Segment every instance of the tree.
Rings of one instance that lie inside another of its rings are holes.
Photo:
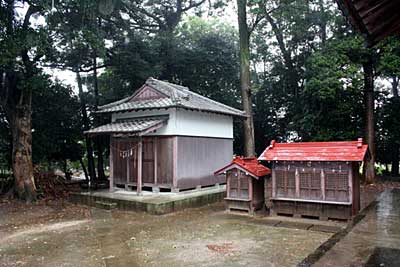
[[[109,33],[113,33],[115,29],[114,24],[109,22],[111,16],[116,16],[120,10],[112,8],[105,10],[104,1],[97,2],[73,0],[57,3],[57,12],[53,12],[49,18],[49,23],[52,30],[52,36],[58,47],[62,48],[55,52],[51,58],[52,66],[73,71],[76,75],[77,82],[81,107],[83,131],[88,130],[92,125],[97,126],[98,122],[97,118],[93,119],[90,117],[89,108],[92,105],[94,112],[97,108],[100,101],[98,79],[98,70],[104,66],[99,66],[98,61],[98,57],[105,58],[108,56],[105,46],[105,36]],[[88,161],[89,176],[94,184],[98,180],[104,180],[105,178],[103,163],[103,142],[102,138],[96,138],[94,143],[97,150],[97,176],[96,174],[94,152],[92,141],[89,137],[85,136],[85,142]],[[93,94],[93,103],[88,103],[88,98],[83,89],[85,81],[92,82],[87,86]],[[83,76],[89,76],[88,79],[83,79]],[[92,72],[92,76],[87,74]]]
[[[367,183],[372,183],[375,179],[375,120],[375,113],[374,82],[374,61],[373,57],[370,53],[366,53],[362,64],[364,77],[364,97],[365,119],[365,141],[368,145],[370,153],[370,158],[365,162],[364,167],[365,178]]]
[[[247,22],[247,0],[237,0],[238,15],[239,37],[239,43],[240,51],[239,49],[240,63],[240,85],[242,100],[242,107],[247,117],[245,118],[243,123],[244,139],[244,155],[248,157],[256,155],[255,154],[254,127],[253,119],[252,102],[251,82],[250,77],[250,38],[251,30]]]
[[[79,111],[80,107],[78,98],[73,93],[71,88],[63,86],[57,81],[54,83],[50,81],[49,77],[43,75],[43,80],[42,87],[33,93],[32,136],[34,141],[33,144],[33,162],[38,165],[46,161],[50,167],[53,162],[58,163],[63,167],[66,174],[68,173],[66,166],[68,160],[75,161],[80,161],[83,155],[80,143],[81,137],[81,120]]]
[[[47,31],[44,26],[32,27],[31,23],[32,17],[45,13],[45,6],[42,5],[42,1],[24,1],[8,0],[0,3],[0,23],[2,26],[0,32],[1,51],[2,57],[0,64],[0,75],[2,78],[0,85],[0,94],[1,104],[4,111],[10,128],[12,133],[12,160],[13,172],[15,179],[15,188],[18,198],[30,202],[36,199],[36,191],[33,174],[32,157],[32,136],[31,131],[32,97],[32,92],[37,89],[40,85],[37,78],[40,71],[37,66],[49,47],[49,41],[47,37]],[[17,11],[17,6],[23,6],[27,6],[26,12],[21,19],[20,15]]]
[[[207,0],[178,0],[174,1],[158,0],[141,0],[139,1],[123,1],[122,12],[130,17],[124,22],[134,29],[140,29],[152,33],[156,33],[160,43],[159,57],[162,63],[162,66],[160,78],[171,81],[174,77],[172,76],[174,67],[173,65],[175,54],[175,30],[181,20],[183,15],[191,10],[198,9]]]

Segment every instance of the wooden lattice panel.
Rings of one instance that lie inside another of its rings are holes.
[[[296,185],[295,171],[293,170],[276,170],[275,172],[276,186],[276,195],[279,197],[295,197]]]
[[[230,188],[229,197],[234,198],[245,199],[249,199],[249,177],[243,173],[241,173],[233,172],[229,174],[230,176]]]
[[[322,199],[321,182],[321,172],[317,171],[303,171],[299,173],[300,185],[300,198],[305,199],[310,199],[315,200]]]
[[[325,175],[326,196],[326,200],[336,201],[343,202],[348,202],[349,200],[349,172],[345,172],[341,171],[343,172],[327,172]]]

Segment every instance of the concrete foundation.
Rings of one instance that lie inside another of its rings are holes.
[[[164,193],[155,193],[143,191],[143,195],[138,196],[135,191],[128,191],[121,189],[117,189],[112,192],[107,190],[101,191],[70,193],[70,201],[74,203],[87,205],[97,207],[101,207],[108,206],[104,204],[109,202],[109,206],[124,210],[139,211],[147,212],[151,214],[161,215],[189,208],[198,207],[223,200],[226,194],[226,189],[225,185],[175,193],[170,192]]]

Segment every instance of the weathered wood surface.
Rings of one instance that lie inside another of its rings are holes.
[[[351,164],[335,162],[280,162],[274,163],[273,172],[273,198],[290,198],[301,199],[322,200],[342,202],[351,202],[351,197],[350,197],[352,186],[352,179],[348,179],[351,174]]]
[[[347,219],[356,214],[359,209],[359,188],[358,163],[334,162],[274,162],[272,169],[272,190],[271,194],[266,195],[266,204],[271,203],[271,207],[274,213],[281,214],[289,214],[295,216],[307,216],[323,218]]]
[[[239,169],[232,169],[226,172],[227,184],[227,196],[226,200],[227,206],[229,210],[243,210],[247,211],[251,213],[263,207],[264,201],[264,181],[263,177],[258,180],[252,177]]]
[[[196,137],[177,136],[177,186],[180,188],[193,188],[199,185],[202,186],[225,183],[225,177],[222,175],[215,177],[213,172],[224,166],[231,162],[233,153],[233,140],[231,139]]]
[[[155,184],[155,172],[157,172],[157,184],[161,184],[165,186],[172,185],[172,137],[144,137],[143,139],[142,154],[142,179],[143,184]],[[137,185],[138,169],[138,140],[135,138],[111,138],[111,147],[112,151],[111,159],[113,163],[113,172],[114,184],[124,184]],[[129,149],[133,148],[134,155],[126,158],[121,157],[120,152],[129,150]],[[157,150],[157,165],[155,165],[155,155],[154,150]],[[128,171],[127,162],[129,165],[129,178],[128,175]]]

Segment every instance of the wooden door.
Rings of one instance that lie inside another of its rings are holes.
[[[155,145],[154,142],[154,138],[146,138],[144,139],[143,140],[142,161],[142,175],[143,183],[150,184],[154,184],[154,149]]]

